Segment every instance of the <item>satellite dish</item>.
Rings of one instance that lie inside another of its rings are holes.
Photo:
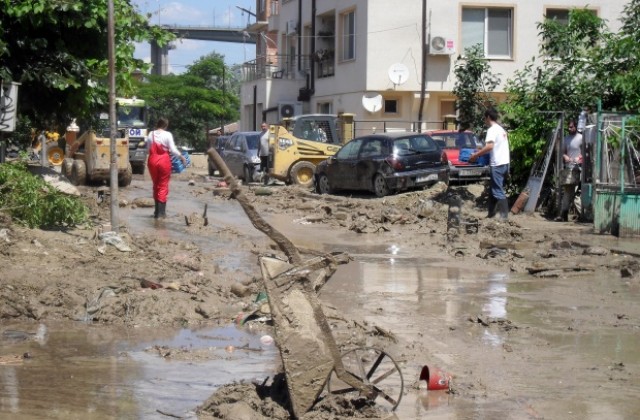
[[[381,109],[382,107],[383,98],[382,95],[376,92],[372,92],[368,93],[365,93],[362,98],[362,104],[365,109],[370,113],[374,113]]]
[[[389,78],[394,85],[402,85],[408,80],[409,76],[409,71],[408,67],[404,64],[400,63],[395,63],[390,66],[388,73]]]

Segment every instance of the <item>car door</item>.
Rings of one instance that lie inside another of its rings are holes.
[[[231,138],[225,150],[225,161],[231,173],[235,176],[239,175],[241,173],[238,169],[238,161],[239,155],[238,150],[240,150],[241,139],[242,137],[239,133],[235,133]]]
[[[384,139],[379,137],[369,137],[363,141],[355,168],[354,182],[357,189],[367,190],[371,188],[374,177],[377,172],[381,162],[386,156],[385,151],[386,149]]]
[[[362,143],[362,139],[355,139],[345,145],[335,154],[327,168],[327,174],[331,187],[338,189],[355,189],[357,185],[355,181],[356,177],[356,172],[355,168],[358,160],[358,154]]]

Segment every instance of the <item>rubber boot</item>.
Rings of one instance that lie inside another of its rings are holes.
[[[488,200],[488,211],[487,218],[492,218],[495,216],[496,212],[496,206],[497,202],[495,198],[492,194],[490,194]]]
[[[561,214],[554,219],[554,221],[561,222],[568,222],[568,211],[561,211]]]
[[[166,202],[158,202],[158,218],[166,218]]]
[[[497,207],[500,217],[501,220],[506,220],[508,219],[509,209],[508,200],[506,199],[501,199],[497,201]]]
[[[159,201],[155,200],[155,209],[153,217],[157,219],[159,215]]]

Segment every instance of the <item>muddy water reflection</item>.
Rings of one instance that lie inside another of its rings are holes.
[[[260,344],[260,335],[230,327],[192,331],[186,330],[176,331],[132,329],[122,330],[102,326],[83,328],[71,325],[49,325],[46,342],[3,340],[0,346],[0,355],[22,354],[27,352],[33,357],[18,365],[0,365],[0,418],[51,418],[55,419],[164,418],[157,410],[181,416],[193,417],[192,410],[204,401],[219,386],[238,380],[262,380],[273,373],[277,355],[275,346],[265,347]],[[163,358],[158,351],[150,350],[154,346],[167,346],[173,354]],[[13,325],[13,329],[33,329],[34,325]]]
[[[640,408],[637,396],[640,391],[640,362],[638,326],[618,314],[635,313],[630,308],[637,304],[638,292],[612,279],[594,275],[547,280],[498,272],[482,271],[482,267],[447,267],[433,260],[413,258],[391,253],[385,256],[356,255],[356,261],[341,267],[322,292],[322,299],[332,303],[348,320],[350,315],[363,316],[369,321],[393,332],[408,342],[417,340],[417,349],[424,349],[424,359],[403,361],[404,383],[415,385],[422,365],[427,364],[441,367],[454,375],[454,381],[463,392],[473,393],[480,387],[479,400],[467,396],[451,397],[440,391],[432,391],[422,397],[414,390],[408,393],[398,409],[398,419],[433,418],[567,418],[572,419],[637,418]],[[479,317],[485,320],[500,319],[507,321],[484,326],[477,321]],[[405,352],[401,344],[391,354],[402,360]],[[614,296],[612,301],[602,296]]]

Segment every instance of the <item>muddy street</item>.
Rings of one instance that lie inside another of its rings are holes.
[[[419,191],[379,199],[367,196],[321,196],[284,185],[249,186],[245,192],[261,215],[308,255],[337,251],[347,252],[354,260],[340,267],[318,294],[340,350],[364,347],[381,348],[399,364],[405,389],[396,412],[363,413],[314,409],[303,418],[395,418],[626,419],[640,416],[640,354],[640,270],[638,242],[594,235],[589,225],[553,223],[534,215],[513,215],[508,225],[482,220],[481,186]],[[45,232],[9,225],[3,242],[1,275],[0,414],[17,418],[253,418],[288,418],[288,412],[265,396],[246,391],[241,400],[215,395],[236,381],[263,383],[280,371],[281,359],[276,345],[263,337],[275,334],[265,321],[235,322],[251,310],[261,287],[257,255],[278,252],[269,239],[253,227],[237,202],[198,166],[172,180],[167,220],[157,223],[142,200],[151,196],[151,183],[143,177],[135,178],[130,188],[121,191],[122,236],[133,251],[124,252],[97,240],[98,228],[69,232]],[[451,232],[447,227],[447,208],[452,192],[463,198],[463,220],[476,221],[478,232]],[[419,374],[425,364],[451,374],[451,390],[421,390]],[[161,289],[143,288],[144,281],[157,282]],[[94,205],[96,217],[104,213],[104,203]],[[40,325],[47,327],[44,337],[34,335]],[[82,192],[91,200],[96,193],[90,188]]]

